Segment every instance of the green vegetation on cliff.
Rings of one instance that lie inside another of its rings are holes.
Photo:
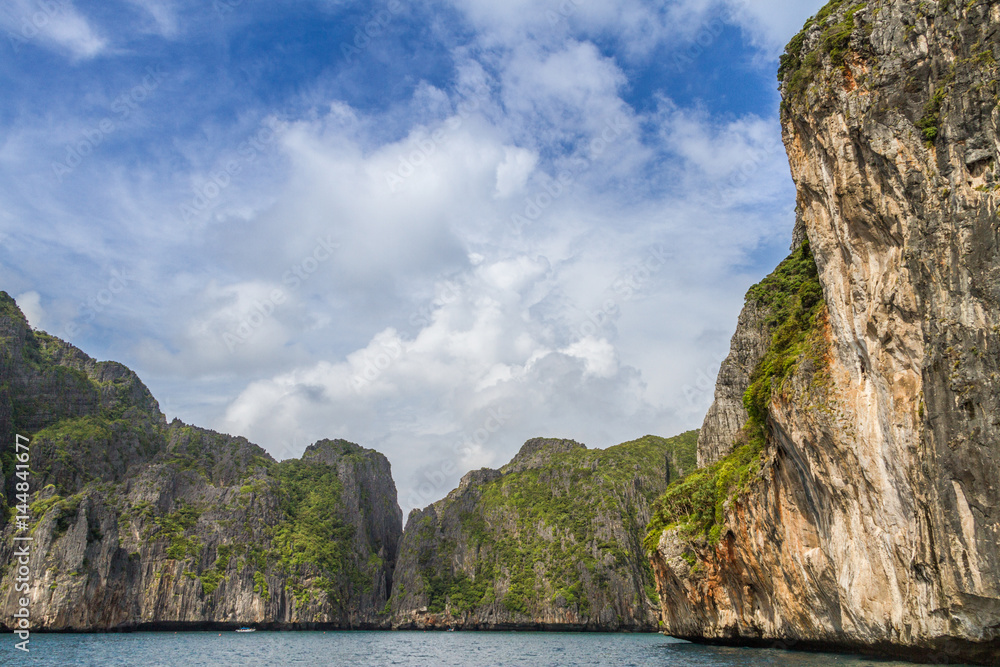
[[[759,469],[763,448],[759,442],[749,442],[736,448],[730,455],[710,466],[697,470],[684,479],[671,485],[667,490],[654,504],[653,514],[643,542],[644,549],[648,552],[655,548],[663,532],[671,528],[680,528],[685,536],[692,539],[704,534],[712,543],[717,542],[721,536],[725,502],[740,491]]]
[[[781,263],[774,272],[749,291],[747,299],[756,301],[768,314],[768,322],[776,327],[768,351],[751,376],[751,384],[744,397],[744,404],[749,416],[747,431],[750,440],[761,444],[765,435],[768,411],[773,391],[778,388],[810,348],[810,334],[816,328],[817,319],[824,310],[825,304],[816,264],[807,241]]]
[[[780,60],[778,81],[788,86],[787,99],[794,99],[803,95],[822,68],[824,57],[828,57],[835,67],[844,67],[850,44],[856,25],[855,14],[867,6],[867,2],[863,2],[851,4],[851,0],[832,0],[813,17],[807,21],[802,31],[792,38]],[[818,26],[822,29],[817,48],[804,52],[807,38],[812,30]],[[834,16],[839,16],[839,20],[829,21]],[[849,8],[844,13],[840,13],[845,6]]]
[[[71,616],[76,628],[100,630],[134,626],[140,622],[232,622],[232,610],[250,608],[258,597],[269,603],[266,621],[280,624],[319,623],[342,628],[381,622],[402,525],[388,461],[378,453],[343,441],[316,443],[302,460],[277,463],[262,449],[243,439],[165,420],[154,398],[135,374],[120,364],[93,360],[69,344],[31,328],[9,295],[0,292],[0,430],[5,434],[0,445],[6,491],[13,491],[13,432],[31,438],[31,528],[40,544],[51,545],[45,556],[50,595],[35,602],[59,631]],[[5,504],[0,496],[0,537],[10,549],[13,537]],[[152,618],[129,616],[141,608],[155,609]],[[99,616],[81,620],[80,610],[103,610]],[[3,578],[0,588],[13,583]]]
[[[488,608],[502,608],[509,621],[557,615],[583,625],[623,596],[630,600],[631,610],[616,609],[620,622],[636,625],[646,624],[646,598],[656,599],[653,580],[639,537],[649,515],[649,504],[667,485],[667,465],[672,479],[695,467],[697,431],[669,439],[651,436],[604,450],[591,450],[569,441],[552,441],[551,451],[531,440],[513,462],[489,479],[439,503],[412,519],[405,534],[400,567],[414,566],[417,575],[409,593],[398,590],[394,596],[397,612],[425,606],[431,614],[449,613],[454,619]]]
[[[340,598],[339,591],[350,589],[349,583],[370,589],[371,574],[362,571],[354,559],[352,540],[356,530],[343,518],[343,486],[336,469],[324,464],[293,460],[274,465],[272,472],[279,484],[278,491],[284,519],[273,527],[272,549],[268,551],[268,557],[289,573],[310,570],[317,578],[314,584],[333,598]]]
[[[747,302],[755,302],[775,329],[766,354],[751,375],[751,384],[744,396],[744,405],[749,416],[734,452],[711,466],[695,471],[685,479],[671,485],[654,505],[654,512],[643,543],[647,551],[653,550],[665,529],[677,528],[690,539],[704,534],[713,543],[720,539],[723,527],[725,503],[745,489],[748,482],[757,475],[767,440],[768,413],[774,392],[780,392],[784,381],[804,358],[820,362],[824,347],[815,340],[818,324],[825,312],[825,304],[816,264],[807,241],[781,263],[774,272],[748,291]]]

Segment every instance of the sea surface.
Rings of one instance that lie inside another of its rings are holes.
[[[14,635],[0,635],[0,665],[92,666],[97,667],[220,667],[245,665],[283,667],[287,665],[371,667],[393,665],[412,667],[473,667],[484,666],[553,667],[581,666],[648,667],[823,667],[901,667],[910,663],[877,660],[837,655],[800,653],[770,649],[740,649],[707,647],[681,642],[659,635],[637,634],[597,634],[430,632],[259,632],[243,634],[232,632],[32,635],[29,654],[14,649]]]

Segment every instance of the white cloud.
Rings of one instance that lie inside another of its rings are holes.
[[[532,151],[510,147],[505,147],[505,160],[497,168],[497,175],[496,196],[500,198],[507,198],[523,189],[529,177],[534,170],[538,162],[538,155]]]
[[[185,367],[201,373],[235,372],[250,367],[261,368],[262,364],[288,363],[296,360],[293,353],[294,333],[305,324],[296,295],[279,282],[257,281],[221,285],[214,281],[195,294],[192,302],[197,308],[174,333],[170,347],[178,352],[171,352],[165,344],[155,339],[145,339],[136,350],[144,365],[161,369]],[[295,330],[287,325],[297,322],[301,327]]]
[[[178,32],[178,20],[176,14],[176,9],[173,2],[169,0],[127,0],[132,4],[144,11],[152,21],[155,26],[155,31],[161,35],[168,38],[172,38],[176,36]]]
[[[303,314],[326,321],[312,335],[299,332],[287,308],[275,314],[273,339],[264,334],[246,352],[261,361],[294,341],[326,340],[319,353],[249,383],[212,426],[248,436],[282,457],[298,455],[310,437],[347,437],[389,454],[405,502],[431,502],[446,493],[464,472],[485,462],[504,463],[529,436],[562,435],[603,447],[649,432],[669,434],[697,424],[711,400],[711,390],[691,389],[727,347],[743,292],[733,293],[734,269],[758,243],[791,230],[791,218],[774,220],[774,202],[791,194],[775,125],[752,116],[723,121],[664,101],[653,120],[662,133],[639,145],[634,114],[625,116],[620,142],[576,172],[573,181],[519,237],[512,234],[510,220],[552,166],[510,140],[518,116],[505,116],[501,125],[486,121],[491,102],[466,117],[456,114],[417,127],[401,141],[366,148],[365,117],[343,105],[334,105],[327,117],[291,125],[282,145],[290,170],[287,188],[274,207],[242,231],[275,252],[322,232],[333,232],[344,245],[321,279],[302,288]],[[585,99],[627,113],[616,94],[613,69],[608,77],[579,74],[575,83],[541,72],[530,95],[539,100]],[[227,298],[205,322],[234,322],[259,295],[240,282],[215,291],[215,299]],[[345,319],[363,314],[369,327],[342,338]],[[443,479],[432,498],[417,491],[430,478]],[[357,292],[364,305],[321,298]],[[582,139],[578,155],[589,155],[591,141]],[[604,66],[585,51],[582,62]],[[651,177],[651,163],[668,164]],[[385,280],[406,275],[405,285]]]
[[[623,113],[626,108],[619,95],[619,90],[626,82],[626,77],[613,60],[603,56],[593,44],[585,42],[570,42],[560,49],[546,53],[533,46],[524,45],[513,53],[503,72],[504,103],[506,110],[532,118],[531,130],[545,129],[550,133],[557,132],[564,137],[574,132],[592,133],[612,118]],[[550,134],[537,139],[548,142],[558,138]],[[548,125],[539,127],[540,122]]]
[[[455,5],[479,31],[478,38],[484,45],[512,47],[521,43],[532,43],[543,49],[558,47],[567,37],[584,38],[590,40],[611,39],[618,43],[620,55],[627,58],[645,57],[666,40],[687,39],[697,30],[712,4],[719,0],[687,0],[680,2],[665,3],[646,0],[622,0],[612,3],[601,0],[567,0],[563,2],[540,3],[527,0],[499,3],[488,0],[451,0]]]
[[[470,271],[451,300],[439,302],[428,324],[410,339],[389,328],[374,336],[369,344],[338,362],[321,362],[251,384],[229,407],[222,427],[257,439],[283,455],[298,455],[287,447],[304,432],[348,434],[388,454],[395,464],[396,481],[407,495],[418,486],[416,473],[427,461],[453,462],[450,484],[472,467],[508,459],[525,439],[540,433],[563,433],[574,436],[605,434],[597,444],[609,445],[623,432],[634,434],[652,427],[653,407],[643,398],[636,368],[620,368],[612,345],[604,340],[582,339],[556,351],[552,323],[532,316],[539,288],[550,290],[551,277],[546,262],[533,258],[522,257],[485,264]]]
[[[567,38],[596,40],[610,38],[618,43],[617,53],[625,59],[644,59],[662,45],[676,48],[698,43],[709,49],[719,36],[721,26],[729,24],[743,28],[754,45],[768,58],[773,58],[802,26],[808,17],[816,13],[828,0],[807,0],[803,2],[788,2],[784,0],[672,0],[665,2],[650,0],[623,0],[612,3],[601,0],[569,0],[559,3],[538,3],[527,0],[499,3],[488,0],[451,0],[454,4],[480,32],[478,38],[489,47],[501,46],[516,49],[518,44],[531,43],[543,49],[557,48]]]
[[[780,188],[787,188],[787,162],[779,128],[775,120],[751,116],[718,122],[704,111],[678,108],[671,100],[664,100],[658,110],[656,123],[663,147],[679,159],[684,169],[678,172],[683,187],[696,196],[706,197],[706,203],[717,209],[773,201]],[[767,178],[767,174],[781,174],[782,178]],[[748,187],[752,182],[757,187]]]
[[[34,291],[30,291],[14,297],[14,299],[28,320],[31,327],[37,329],[44,328],[45,316],[45,312],[41,305],[41,298],[38,292]]]
[[[733,20],[747,31],[753,41],[768,57],[773,57],[780,53],[788,42],[802,27],[808,18],[813,15],[829,1],[827,0],[799,0],[795,2],[788,2],[784,0],[725,0],[733,16]]]
[[[97,33],[84,16],[80,14],[69,0],[48,0],[44,2],[34,3],[29,0],[10,0],[0,14],[0,23],[11,35],[12,42],[19,45],[36,42],[64,51],[68,51],[72,57],[80,59],[92,58],[104,52],[108,45],[106,40]]]
[[[296,456],[317,438],[344,437],[387,453],[406,508],[438,500],[471,468],[505,463],[529,436],[562,436],[604,447],[651,432],[667,435],[698,425],[711,399],[711,376],[728,344],[751,274],[760,275],[753,252],[785,241],[791,229],[793,196],[776,120],[749,115],[720,117],[664,99],[640,113],[626,103],[628,63],[665,41],[692,40],[720,4],[711,0],[670,3],[580,1],[574,12],[550,22],[551,5],[456,0],[479,30],[473,44],[453,52],[457,84],[448,89],[420,83],[412,97],[375,110],[317,93],[308,107],[281,114],[288,121],[221,194],[212,210],[194,224],[178,225],[178,207],[256,131],[266,112],[249,110],[235,128],[207,124],[170,142],[181,164],[125,166],[109,151],[78,171],[76,189],[47,196],[51,183],[10,178],[33,203],[35,218],[60,221],[37,229],[24,224],[7,188],[0,219],[15,237],[65,253],[45,264],[63,285],[43,294],[51,318],[106,288],[109,257],[138,274],[133,285],[95,320],[93,341],[111,330],[122,331],[111,357],[136,363],[172,416],[250,437],[280,457]],[[50,121],[47,127],[24,127],[0,149],[0,165],[9,176],[23,172],[24,156],[49,135],[55,155],[87,124]],[[160,31],[172,30],[168,4],[143,0]],[[605,33],[633,44],[614,53],[594,44]],[[743,24],[764,42],[769,28],[748,14]],[[101,232],[79,221],[87,215],[102,220]],[[325,244],[336,247],[323,262],[313,254]],[[272,309],[268,303],[279,289],[284,299]]]
[[[606,340],[587,337],[572,344],[563,350],[563,354],[583,360],[585,364],[586,372],[597,377],[606,378],[612,378],[617,372],[619,367],[616,349]]]

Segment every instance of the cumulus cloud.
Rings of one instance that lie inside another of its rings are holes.
[[[537,154],[531,151],[514,147],[505,147],[505,160],[497,168],[497,176],[496,197],[505,198],[523,190],[528,178],[536,167],[538,160]]]
[[[694,377],[715,372],[741,302],[731,291],[732,267],[775,228],[774,220],[756,209],[789,194],[775,127],[753,116],[722,121],[664,100],[652,119],[661,132],[642,145],[636,128],[643,121],[614,102],[614,79],[579,75],[623,115],[619,137],[596,154],[588,134],[581,130],[575,154],[586,156],[561,194],[547,192],[564,161],[542,161],[537,151],[511,143],[516,130],[488,121],[490,100],[464,116],[459,111],[415,128],[400,141],[368,147],[358,112],[338,103],[326,117],[291,125],[281,144],[291,169],[287,187],[272,209],[251,222],[251,238],[275,251],[323,233],[334,233],[342,245],[320,281],[303,285],[304,312],[329,316],[315,334],[340,339],[339,352],[251,382],[227,407],[214,426],[248,436],[281,457],[298,456],[310,438],[345,436],[385,452],[395,464],[396,480],[412,505],[437,499],[417,490],[431,484],[440,497],[471,467],[503,464],[528,437],[559,434],[603,447],[650,432],[674,433],[698,420],[712,398],[707,388],[692,389]],[[218,349],[220,332],[235,325],[275,285],[236,283],[207,292],[202,299],[218,303],[188,326],[192,332],[210,331]],[[294,341],[309,340],[282,307],[246,348],[247,359],[275,358]],[[365,323],[353,338],[344,335],[342,314],[358,315],[358,307],[320,297],[355,293],[364,300]],[[531,96],[555,101],[575,84],[541,74]],[[637,182],[634,176],[668,155],[673,166],[655,179]],[[516,229],[512,221],[523,216],[528,226]],[[386,279],[405,274],[406,284]],[[633,155],[617,160],[617,150]]]
[[[287,456],[300,454],[290,448],[311,433],[349,433],[390,456],[399,486],[408,494],[420,486],[424,463],[438,458],[441,468],[453,466],[445,476],[448,485],[474,466],[504,463],[524,440],[540,433],[560,433],[581,438],[601,438],[595,444],[610,445],[626,425],[629,433],[652,429],[655,410],[644,398],[638,369],[621,367],[609,341],[590,337],[573,341],[560,350],[555,346],[572,339],[572,331],[560,336],[552,322],[531,315],[540,295],[551,290],[552,268],[544,258],[519,257],[482,264],[469,272],[459,285],[438,285],[440,295],[425,326],[411,338],[389,327],[375,335],[367,346],[338,361],[324,361],[251,384],[228,408],[223,426],[231,431],[249,434]]]
[[[608,446],[652,432],[667,436],[698,425],[711,400],[714,375],[729,342],[746,287],[772,266],[792,227],[794,199],[776,120],[745,113],[714,114],[692,103],[650,93],[645,105],[632,105],[628,69],[665,45],[690,43],[720,9],[722,0],[533,3],[454,0],[473,32],[448,53],[447,76],[416,83],[386,104],[361,103],[320,84],[280,110],[250,109],[232,122],[197,118],[194,131],[159,139],[145,163],[123,159],[107,144],[58,191],[37,174],[92,120],[51,118],[6,135],[0,153],[7,184],[0,192],[0,225],[15,238],[0,251],[44,258],[46,290],[39,273],[13,274],[32,320],[78,321],[87,304],[104,293],[114,272],[128,271],[129,284],[87,322],[76,342],[137,366],[171,416],[249,437],[280,458],[296,456],[319,438],[345,437],[389,455],[406,510],[443,497],[468,469],[504,464],[530,436],[573,437],[592,446]],[[751,0],[739,21],[761,50],[784,26],[771,6]],[[183,39],[171,2],[132,0],[145,14],[150,30]],[[181,212],[199,196],[211,201],[190,220]],[[57,221],[37,226],[19,224],[21,219]]]

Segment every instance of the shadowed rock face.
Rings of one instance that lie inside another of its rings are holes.
[[[632,630],[648,631],[657,629],[654,582],[640,542],[642,529],[650,518],[650,502],[666,488],[666,462],[676,480],[679,467],[692,467],[697,434],[693,432],[668,440],[651,436],[604,450],[590,450],[574,441],[537,439],[526,443],[516,457],[499,471],[486,469],[469,473],[446,499],[410,514],[400,548],[392,599],[393,627],[405,628]]]
[[[250,623],[267,627],[378,627],[384,625],[402,519],[388,461],[381,454],[341,441],[324,441],[310,447],[301,461],[275,462],[265,451],[250,442],[175,422],[167,424],[155,401],[136,375],[120,364],[96,362],[72,346],[31,329],[9,296],[0,292],[0,449],[8,473],[14,433],[31,436],[32,493],[30,511],[33,534],[30,593],[33,630],[91,630],[236,626]],[[9,524],[0,535],[0,625],[11,627],[17,599],[12,558],[16,525]],[[14,485],[8,475],[1,522],[7,522],[6,506],[16,502]]]
[[[820,647],[881,653],[931,662],[1000,664],[1000,310],[1000,239],[998,235],[998,77],[1000,6],[994,2],[926,2],[891,0],[875,3],[833,2],[791,44],[782,68],[784,138],[797,187],[800,214],[819,272],[827,309],[812,330],[813,348],[772,391],[767,417],[767,442],[759,472],[725,504],[723,529],[716,542],[668,529],[653,556],[667,633],[704,641]],[[705,431],[732,432],[726,418],[713,416]],[[698,453],[710,461],[723,444]]]

